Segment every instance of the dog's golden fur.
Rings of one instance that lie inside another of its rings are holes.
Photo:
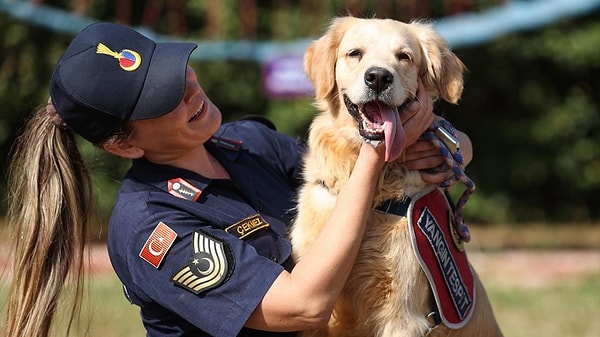
[[[334,207],[336,196],[349,177],[363,141],[357,131],[357,122],[348,114],[342,95],[355,102],[360,101],[364,91],[364,73],[367,68],[375,66],[389,70],[394,77],[388,104],[400,107],[406,99],[415,95],[420,77],[429,95],[454,103],[459,100],[463,87],[463,64],[448,48],[443,40],[428,24],[415,22],[408,24],[390,20],[345,17],[335,19],[325,34],[309,46],[304,58],[305,68],[316,89],[316,105],[322,111],[312,122],[308,142],[309,149],[305,161],[304,184],[299,195],[298,215],[291,232],[295,258],[300,259],[320,231]],[[408,337],[435,336],[501,336],[484,288],[476,275],[476,296],[475,311],[468,324],[460,330],[452,330],[442,325],[430,332],[432,325],[425,316],[434,309],[430,287],[413,251],[406,218],[373,211],[370,215],[368,227],[353,270],[335,307],[329,328],[305,333],[313,336]],[[429,187],[421,179],[418,173],[404,171],[399,160],[387,163],[380,177],[375,199],[375,206],[384,200],[413,195]]]

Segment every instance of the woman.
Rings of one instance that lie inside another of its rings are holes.
[[[278,133],[261,123],[249,120],[221,125],[221,114],[204,93],[193,69],[186,64],[195,45],[187,43],[155,43],[127,27],[99,22],[86,28],[75,37],[55,67],[50,86],[51,100],[33,115],[18,142],[11,170],[11,218],[20,228],[16,242],[15,275],[8,304],[7,336],[47,336],[63,285],[72,275],[76,286],[74,314],[80,297],[84,237],[91,210],[90,178],[74,142],[75,133],[116,156],[132,159],[133,166],[126,174],[110,221],[108,246],[111,262],[124,286],[126,298],[139,307],[148,336],[284,336],[327,324],[333,306],[354,261],[365,227],[366,217],[372,206],[375,181],[384,163],[382,146],[363,145],[353,172],[324,231],[304,258],[294,266],[285,230],[292,217],[302,149],[291,138]],[[417,138],[433,120],[431,102],[420,96],[421,101],[402,112],[408,133],[407,169],[428,169],[444,162],[436,149]],[[444,181],[449,172],[422,174],[430,182]],[[462,134],[463,145],[470,160],[470,141]]]

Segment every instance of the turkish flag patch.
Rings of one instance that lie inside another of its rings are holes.
[[[168,251],[171,247],[177,236],[176,232],[164,223],[160,222],[155,228],[143,247],[139,254],[140,257],[154,267],[158,269]]]
[[[456,240],[452,220],[452,212],[448,201],[442,191],[437,188],[418,197],[412,199],[408,212],[409,226],[413,243],[413,249],[431,286],[442,322],[451,329],[460,329],[469,321],[474,311],[475,303],[475,283],[473,273],[461,242]]]

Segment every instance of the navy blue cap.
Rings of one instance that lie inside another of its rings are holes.
[[[133,29],[119,24],[102,22],[90,25],[77,34],[55,66],[50,83],[50,93],[53,104],[59,115],[72,130],[94,144],[110,136],[124,123],[131,120],[147,119],[161,116],[173,110],[181,102],[185,89],[186,70],[190,55],[197,45],[193,43],[174,42],[156,43]]]

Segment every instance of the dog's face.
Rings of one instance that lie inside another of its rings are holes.
[[[317,101],[335,114],[344,107],[347,113],[345,117],[351,116],[358,127],[359,134],[364,140],[386,142],[386,161],[392,161],[400,155],[405,145],[405,138],[399,112],[402,106],[415,98],[419,79],[421,79],[430,96],[439,97],[455,104],[461,96],[463,84],[462,74],[464,67],[461,61],[450,51],[441,37],[426,24],[414,23],[409,24],[387,19],[361,19],[349,17],[335,19],[328,31],[308,48],[305,58],[305,67],[308,75],[315,85]]]

